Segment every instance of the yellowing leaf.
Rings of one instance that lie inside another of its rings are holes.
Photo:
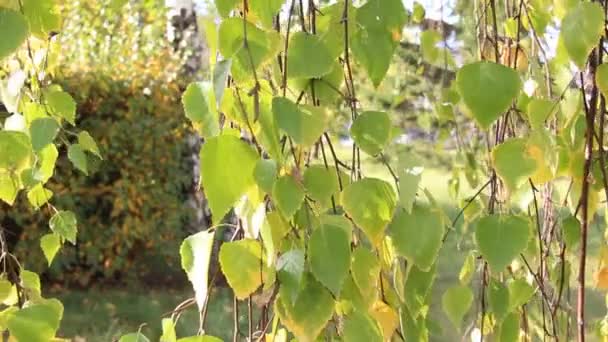
[[[370,314],[379,324],[382,330],[383,335],[385,341],[390,341],[393,335],[399,324],[399,317],[396,311],[391,307],[385,303],[381,301],[376,301],[370,310]]]
[[[238,299],[244,299],[254,292],[263,282],[265,269],[262,265],[262,247],[259,241],[255,240],[247,239],[233,242],[228,242],[223,244],[220,250],[219,257],[221,268],[230,286],[233,290]]]

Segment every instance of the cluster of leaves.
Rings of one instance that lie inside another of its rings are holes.
[[[222,18],[218,31],[206,30],[211,49],[213,76],[208,82],[192,83],[182,97],[187,116],[206,141],[201,151],[201,183],[216,224],[234,207],[240,222],[233,240],[222,245],[218,256],[222,271],[239,301],[261,294],[264,308],[274,312],[272,323],[263,315],[258,323],[250,322],[249,335],[286,341],[285,328],[300,341],[313,341],[322,337],[349,340],[381,341],[389,339],[427,340],[436,332],[429,311],[437,257],[450,233],[469,249],[458,281],[440,298],[445,312],[459,332],[475,301],[482,305],[464,334],[491,335],[502,341],[516,341],[521,337],[568,336],[573,316],[567,305],[572,261],[579,261],[579,337],[587,334],[583,313],[587,228],[599,205],[606,178],[603,163],[603,118],[596,120],[593,112],[606,113],[597,91],[603,91],[605,73],[597,47],[603,39],[604,17],[601,5],[576,0],[554,6],[549,1],[520,2],[499,15],[492,0],[481,9],[479,56],[458,69],[453,83],[440,95],[440,108],[454,115],[464,113],[475,122],[476,132],[469,139],[482,141],[460,146],[460,154],[474,160],[465,167],[469,174],[489,179],[472,197],[463,199],[464,209],[451,221],[427,191],[419,194],[420,166],[411,156],[400,156],[393,184],[363,175],[361,153],[378,156],[386,149],[396,132],[387,113],[360,106],[352,70],[358,65],[377,88],[385,77],[408,16],[400,0],[369,0],[355,8],[348,0],[317,8],[312,0],[307,8],[284,2],[217,0],[216,5]],[[208,299],[208,267],[215,228],[187,238],[181,248],[182,264],[193,284],[204,327],[204,315]],[[327,126],[338,115],[350,117],[349,134],[354,143],[350,162],[337,158]],[[551,80],[551,75],[583,75],[570,67],[570,60],[581,70],[591,64],[591,101],[587,101],[572,81]],[[544,40],[544,33],[552,18],[559,23],[560,35],[556,57],[546,56],[541,46],[525,49]],[[425,57],[436,64],[441,52],[436,34],[426,33],[422,47]],[[572,183],[565,193],[553,193],[553,186],[563,179]],[[504,17],[505,39],[498,36],[497,16]],[[597,286],[606,286],[605,269],[599,269]],[[411,18],[417,22],[424,16],[419,3]],[[524,92],[524,80],[538,86]],[[454,230],[462,214],[465,229]],[[480,285],[470,283],[475,274]],[[563,90],[557,98],[553,87]]]
[[[193,165],[188,164],[190,147],[187,138],[191,130],[181,115],[180,96],[188,79],[184,76],[176,79],[183,59],[181,50],[174,51],[165,38],[166,11],[161,9],[163,2],[140,3],[118,7],[115,1],[83,3],[67,2],[62,6],[66,15],[60,39],[63,49],[58,61],[56,81],[72,94],[78,104],[78,126],[95,137],[105,160],[101,161],[94,156],[87,157],[89,176],[62,166],[47,187],[55,193],[55,205],[73,208],[81,224],[89,228],[80,232],[78,248],[63,249],[61,258],[50,269],[53,279],[85,286],[93,280],[101,278],[111,281],[119,276],[124,280],[146,279],[157,274],[158,270],[176,270],[172,273],[163,271],[163,279],[169,282],[183,276],[179,270],[179,242],[190,233],[185,230],[192,213],[186,202],[186,195],[192,185]],[[29,267],[35,270],[44,270],[42,254],[32,253],[45,217],[16,209],[10,214],[24,229],[16,254],[27,258]],[[106,30],[108,24],[121,34],[112,34]],[[135,42],[141,45],[141,49],[131,49]],[[68,161],[59,157],[60,166]],[[140,15],[143,19],[134,21]],[[20,203],[22,209],[27,203]]]
[[[77,233],[77,217],[73,212],[59,209],[52,205],[54,193],[46,186],[55,171],[56,162],[61,152],[79,172],[87,173],[87,153],[101,159],[100,151],[91,135],[86,130],[76,130],[76,105],[71,95],[49,79],[57,50],[55,36],[62,26],[57,4],[53,1],[28,0],[24,1],[0,1],[0,34],[3,38],[0,44],[0,96],[8,115],[0,128],[0,200],[12,206],[18,196],[25,196],[33,210],[46,211],[48,222],[46,234],[39,238],[39,245],[50,265],[63,243],[75,244]],[[54,341],[63,312],[63,305],[57,299],[46,299],[41,296],[39,277],[36,273],[23,269],[17,258],[7,248],[3,227],[0,236],[2,272],[0,276],[0,295],[3,304],[1,330],[8,330],[12,339],[18,341]]]

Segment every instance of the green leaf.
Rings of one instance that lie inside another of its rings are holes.
[[[195,297],[200,310],[202,310],[208,294],[208,273],[215,231],[207,231],[200,232],[190,236],[183,241],[180,247],[181,264],[189,279],[193,286],[195,293]]]
[[[262,256],[262,247],[259,241],[248,239],[233,242],[229,242],[222,244],[219,255],[219,259],[222,271],[226,277],[228,283],[233,290],[237,298],[244,299],[253,293],[263,283],[263,276],[261,268]]]
[[[334,61],[331,56],[329,51],[317,35],[313,35],[303,32],[295,32],[290,39],[287,57],[287,70],[289,78],[320,78],[332,71]]]
[[[100,151],[95,141],[90,134],[86,131],[81,131],[78,135],[78,143],[81,147],[83,150],[88,151],[92,153],[101,159],[103,159],[101,155]]]
[[[475,272],[475,262],[476,260],[474,252],[470,252],[466,257],[464,261],[463,265],[460,271],[459,276],[460,284],[465,285],[469,284]]]
[[[604,97],[608,97],[608,63],[604,63],[604,64],[599,65],[596,69],[595,79],[597,87],[604,96]]]
[[[357,10],[357,23],[367,29],[382,29],[396,34],[400,34],[407,20],[407,14],[404,6],[402,0],[369,0]]]
[[[40,182],[45,183],[53,176],[56,163],[58,156],[58,152],[56,146],[53,144],[48,145],[38,153],[39,163],[39,167],[34,173],[34,178]]]
[[[73,244],[77,243],[76,242],[77,228],[77,221],[76,217],[74,213],[70,211],[59,211],[53,215],[49,222],[49,225],[52,231]]]
[[[20,341],[37,342],[47,342],[52,340],[59,326],[63,312],[63,306],[59,300],[55,299],[48,299],[36,304],[21,309],[13,313],[8,320],[8,329],[12,337]]]
[[[280,48],[281,39],[278,33],[274,31],[265,31],[261,29],[249,22],[243,23],[243,19],[239,18],[227,18],[222,21],[219,30],[219,48],[220,52],[224,58],[232,58],[232,77],[239,79],[238,73],[245,74],[250,78],[252,73],[251,67],[253,61],[253,66],[257,69],[276,55]],[[244,41],[244,26],[246,26],[247,34],[247,48],[245,48]]]
[[[562,233],[564,241],[566,245],[569,249],[574,250],[580,241],[581,224],[575,216],[570,215],[562,221]]]
[[[28,191],[27,196],[29,202],[34,209],[38,209],[43,205],[47,203],[53,196],[53,192],[43,187],[42,183],[38,183],[38,184]]]
[[[258,187],[267,193],[272,193],[273,186],[275,182],[278,172],[277,168],[277,164],[274,160],[268,159],[260,159],[257,163],[254,170],[254,177]]]
[[[53,90],[45,93],[45,98],[47,105],[47,107],[51,113],[64,119],[73,125],[75,124],[76,110],[76,104],[71,95],[66,92],[57,90]]]
[[[48,145],[52,143],[56,136],[58,132],[60,127],[56,120],[50,117],[40,118],[33,121],[30,126],[30,134],[34,151],[39,151]]]
[[[511,313],[505,318],[500,326],[499,331],[499,342],[516,342],[520,341],[519,327],[520,327],[519,313]]]
[[[23,286],[27,290],[28,290],[32,291],[38,295],[42,294],[41,293],[41,285],[40,278],[38,274],[34,272],[26,270],[22,270],[20,274]]]
[[[50,266],[61,245],[60,236],[54,233],[50,233],[41,237],[40,242],[40,246],[48,262],[49,267]]]
[[[28,21],[31,33],[42,39],[48,39],[50,34],[59,32],[61,28],[61,17],[55,0],[23,0],[23,12]]]
[[[409,311],[413,318],[418,318],[418,316],[422,314],[424,307],[429,305],[428,300],[435,277],[435,264],[431,269],[426,272],[420,269],[416,265],[412,265],[408,273],[403,292],[405,294],[404,301]]]
[[[526,249],[529,240],[531,236],[531,223],[527,218],[519,216],[507,215],[489,215],[478,220],[475,235],[475,239],[480,252],[491,268],[493,272],[501,272],[521,253]]]
[[[286,219],[291,219],[303,203],[305,195],[302,186],[290,175],[284,175],[275,181],[272,191],[272,197],[276,206]]]
[[[303,277],[305,265],[305,258],[303,250],[294,249],[282,254],[277,261],[276,268],[278,272],[277,276],[281,285],[281,292],[282,290],[284,300],[288,300],[292,305],[296,301]]]
[[[308,255],[312,274],[334,294],[334,296],[339,297],[343,283],[348,273],[350,265],[350,230],[345,230],[343,226],[350,227],[350,223],[342,216],[335,216],[345,222],[338,224],[324,223],[313,231],[308,244]]]
[[[343,334],[344,341],[363,342],[380,342],[384,341],[382,332],[377,322],[367,314],[363,313],[358,310],[355,310],[349,314],[344,321]]]
[[[361,28],[355,32],[351,37],[351,46],[354,58],[363,66],[375,87],[379,86],[387,72],[395,50],[401,38],[401,34],[406,21],[407,17],[403,3],[399,0],[370,0],[358,9],[356,16],[357,23]]]
[[[238,5],[242,3],[242,1],[240,0],[214,0],[216,8],[217,9],[219,14],[223,17],[228,17],[231,11]]]
[[[536,162],[530,155],[528,151],[528,146],[526,142],[523,138],[512,138],[495,147],[492,151],[492,162],[497,174],[504,182],[508,190],[512,192],[524,183],[534,174],[538,167]]]
[[[454,326],[460,331],[463,318],[469,310],[473,302],[474,297],[473,293],[469,287],[462,285],[455,285],[455,286],[448,288],[444,293],[442,297],[442,308]]]
[[[31,162],[31,152],[32,148],[29,137],[25,133],[10,131],[0,131],[0,171],[4,170],[20,172],[21,171],[29,166]]]
[[[554,113],[557,108],[557,104],[551,100],[545,99],[539,99],[535,98],[531,99],[527,106],[527,110],[528,118],[530,124],[533,129],[543,127],[546,120]]]
[[[272,109],[277,126],[281,129],[298,144],[307,147],[313,145],[318,140],[325,130],[328,118],[324,110],[318,107],[303,105],[298,105],[286,98],[280,97],[275,97],[272,102]]]
[[[203,335],[205,336],[193,336],[181,338],[176,341],[178,342],[223,342],[223,340],[219,338],[213,336],[207,335]]]
[[[381,29],[360,29],[354,33],[351,39],[351,47],[353,56],[363,67],[375,87],[379,86],[384,78],[389,68],[397,44],[393,39],[393,34],[389,31]]]
[[[77,169],[81,171],[86,175],[88,175],[88,171],[86,154],[82,148],[79,144],[74,144],[69,146],[68,151],[68,158]]]
[[[415,205],[410,214],[403,210],[398,210],[389,227],[389,231],[396,251],[424,271],[428,271],[433,265],[441,247],[443,235],[445,230],[441,212],[424,206]]]
[[[604,12],[600,4],[591,2],[581,2],[575,7],[570,9],[562,21],[560,35],[570,59],[581,69],[584,69],[588,57],[592,50],[599,42],[604,30]]]
[[[356,225],[360,227],[374,245],[378,245],[384,237],[384,231],[387,225],[392,219],[396,204],[395,194],[390,184],[384,181],[373,178],[364,178],[348,186],[342,191],[340,199],[344,209]]]
[[[150,342],[150,341],[143,333],[139,332],[134,332],[136,333],[130,333],[121,337],[118,342]]]
[[[500,322],[503,320],[510,311],[509,291],[507,287],[501,283],[493,279],[490,283],[488,290],[488,298],[490,309],[494,314],[495,319]]]
[[[424,6],[419,3],[418,1],[414,1],[413,7],[412,18],[415,23],[420,23],[424,20],[426,12]]]
[[[1,200],[12,206],[17,196],[19,191],[21,188],[21,184],[19,178],[16,176],[8,173],[4,173],[0,172],[0,200]]]
[[[0,36],[4,38],[0,42],[0,61],[11,54],[19,48],[26,39],[28,35],[28,24],[22,14],[17,11],[6,8],[0,8]]]
[[[267,212],[260,232],[261,232],[262,241],[264,245],[266,254],[267,266],[272,267],[274,263],[276,255],[281,249],[283,243],[283,239],[290,229],[289,223],[285,221],[277,211]]]
[[[208,139],[201,149],[200,156],[202,184],[209,203],[214,222],[219,222],[229,210],[255,183],[253,175],[255,166],[259,158],[253,148],[235,136],[229,135],[221,135]]]
[[[331,199],[339,190],[339,185],[335,170],[326,169],[323,165],[311,165],[304,171],[303,181],[307,194],[314,200],[320,203],[324,207],[328,207],[331,203]]]
[[[437,31],[433,30],[426,30],[420,33],[420,46],[424,60],[431,64],[436,62],[440,56],[440,50],[436,45],[442,40],[442,36]]]
[[[164,318],[161,322],[163,334],[160,338],[160,342],[176,342],[177,338],[176,339],[175,324],[172,318]]]
[[[203,138],[209,138],[217,135],[220,131],[219,127],[218,114],[215,108],[216,103],[213,97],[211,86],[208,82],[191,82],[188,86],[182,96],[182,102],[186,117],[190,120],[200,133]]]
[[[282,324],[290,330],[300,342],[313,342],[321,332],[331,317],[334,311],[334,302],[330,293],[310,275],[306,275],[303,280],[302,285],[297,295],[297,298],[293,304],[290,299],[286,297],[281,288],[275,302],[275,311],[280,319]]]
[[[218,106],[222,103],[223,95],[227,85],[227,81],[230,71],[232,63],[233,62],[229,59],[223,60],[216,63],[213,69],[213,88],[216,104]],[[210,107],[210,110],[214,110],[216,107]]]
[[[360,246],[354,249],[351,266],[351,273],[354,281],[363,297],[368,298],[373,298],[378,288],[376,288],[380,274],[380,264],[375,254],[365,247]]]
[[[280,10],[285,1],[283,0],[259,0],[249,2],[249,8],[251,12],[259,18],[263,26],[269,29],[273,29],[273,20]]]
[[[516,279],[508,284],[509,300],[509,311],[515,310],[525,304],[531,299],[535,292],[535,289],[523,279]]]
[[[390,137],[391,125],[390,118],[386,112],[377,112],[367,111],[360,114],[354,121],[350,130],[352,136],[356,144],[364,151],[372,156],[381,153],[389,141]]]
[[[490,62],[477,62],[463,66],[457,73],[456,84],[459,92],[465,104],[480,127],[486,129],[508,109],[519,93],[521,86],[521,82],[516,71],[503,65]]]

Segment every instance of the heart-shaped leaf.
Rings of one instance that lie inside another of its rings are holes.
[[[477,62],[463,66],[457,73],[456,82],[459,92],[465,104],[480,127],[486,129],[507,110],[519,93],[521,86],[521,82],[516,71],[503,65],[490,62]]]
[[[478,220],[475,235],[475,239],[478,247],[482,255],[494,272],[502,272],[518,255],[524,251],[528,244],[531,234],[531,223],[527,218],[519,216],[507,215],[489,215]]]

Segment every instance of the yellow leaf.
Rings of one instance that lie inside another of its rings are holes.
[[[598,272],[596,272],[595,277],[596,285],[595,283],[596,288],[605,290],[608,289],[608,267],[602,267]]]
[[[397,327],[399,323],[399,319],[398,315],[395,310],[382,301],[375,302],[370,310],[370,315],[378,322],[382,329],[383,334],[385,341],[390,341],[393,334]]]

